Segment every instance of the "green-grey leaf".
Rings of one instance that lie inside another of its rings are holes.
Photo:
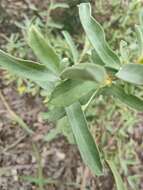
[[[135,30],[136,28],[137,39],[139,47],[138,50],[139,48],[139,52],[140,56],[143,56],[143,25],[142,27],[137,25],[136,24]]]
[[[66,111],[74,136],[78,147],[82,158],[86,165],[89,167],[93,174],[98,175],[98,176],[102,175],[102,165],[99,152],[96,144],[88,128],[86,120],[83,112],[81,108],[81,106],[79,102],[75,102],[75,103],[66,108]]]
[[[91,51],[91,59],[92,63],[100,65],[105,67],[107,69],[105,70],[109,72],[108,73],[112,76],[114,76],[116,74],[117,70],[112,68],[108,67],[108,65],[105,65],[105,64],[102,60],[98,54],[95,50],[95,49]]]
[[[65,108],[63,107],[56,107],[52,109],[47,112],[42,112],[41,115],[44,120],[45,120],[52,121],[50,122],[56,121],[62,118],[66,115]],[[79,101],[81,105],[85,105],[89,100],[93,94],[95,90],[91,90],[89,93],[83,96],[79,99]]]
[[[56,76],[43,65],[40,64],[32,61],[24,60],[16,58],[6,53],[1,50],[0,51],[0,67],[7,70],[12,73],[17,75],[23,78],[26,78],[36,82],[38,81],[40,83],[41,81],[41,83],[49,81],[55,81],[59,78]]]
[[[139,13],[139,22],[142,27],[143,25],[143,9],[141,9]]]
[[[86,34],[97,53],[101,59],[105,64],[108,67],[113,68],[118,70],[120,67],[120,61],[118,57],[111,49],[108,45],[105,39],[105,35],[103,30],[99,23],[91,16],[91,7],[89,3],[83,3],[79,5],[79,14],[82,25],[86,33]]]
[[[28,43],[34,52],[35,54],[41,62],[43,64],[49,68],[51,70],[56,73],[58,73],[60,69],[60,62],[59,58],[52,47],[51,47],[47,41],[43,36],[36,28],[35,26],[31,26],[28,32]]]
[[[48,20],[50,21],[47,23],[47,26],[53,28],[62,29],[64,25],[62,23],[56,22],[52,20]]]
[[[61,74],[61,78],[66,79],[66,78],[76,80],[86,80],[100,82],[105,82],[106,78],[107,80],[107,75],[105,70],[104,67],[90,63],[84,63],[76,65],[75,65],[71,67],[65,69]]]
[[[69,5],[66,3],[53,3],[50,8],[52,10],[59,8],[69,8]]]
[[[123,65],[123,66],[116,75],[118,78],[130,83],[132,83],[138,85],[143,85],[143,65],[141,64],[127,64]]]
[[[56,121],[62,118],[66,115],[65,108],[63,107],[56,107],[52,109],[47,112],[42,112],[41,115],[44,120],[45,120],[52,121],[50,122]],[[79,101],[81,105],[85,105],[89,100],[93,94],[95,90],[91,90],[88,94],[82,96],[79,100]]]
[[[41,113],[42,117],[44,120],[53,121],[59,120],[60,118],[64,117],[66,113],[64,108],[62,107],[58,107],[54,108],[51,110],[47,112]]]
[[[54,89],[50,98],[50,103],[58,107],[64,107],[69,105],[80,99],[82,97],[87,94],[94,89],[98,88],[97,87],[97,84],[95,82],[87,81],[81,81],[71,80],[67,80],[60,84]]]
[[[60,134],[64,135],[66,137],[70,144],[75,144],[75,140],[70,126],[68,121],[67,117],[65,117],[61,119],[56,123],[56,128],[55,128],[50,131],[44,136],[44,140],[49,142],[53,140]]]
[[[120,175],[118,172],[118,171],[113,161],[112,160],[108,161],[110,160],[106,160],[106,161],[108,164],[112,172],[116,183],[117,189],[118,190],[126,190],[126,188]]]
[[[57,136],[58,135],[61,133],[61,129],[59,127],[55,127],[57,128],[51,129],[52,130],[48,132],[43,138],[44,140],[49,142],[55,139]]]
[[[46,81],[43,82],[35,81],[39,86],[48,92],[49,95],[53,90],[55,88],[56,82],[57,81],[48,81],[44,82]]]
[[[102,60],[98,54],[95,50],[92,50],[91,55],[92,62],[96,64],[104,66],[105,64]]]
[[[123,64],[127,64],[129,60],[129,49],[126,41],[121,40],[120,43],[120,49],[121,59]]]
[[[135,110],[143,112],[143,100],[142,100],[139,98],[130,94],[126,94],[124,90],[121,86],[112,85],[111,87],[105,87],[105,90],[104,88],[102,93],[105,94],[115,97],[116,100],[116,98],[118,99],[123,103]]]
[[[67,43],[70,48],[73,58],[75,65],[77,63],[79,56],[78,51],[73,40],[70,35],[67,31],[64,31],[62,32]]]
[[[87,104],[87,103],[90,99],[94,93],[96,89],[94,89],[90,91],[85,95],[83,96],[79,99],[80,104],[83,105]]]
[[[61,132],[61,134],[65,136],[70,144],[76,144],[74,136],[71,128],[67,117],[65,117],[61,119],[57,122],[57,127],[60,128]]]

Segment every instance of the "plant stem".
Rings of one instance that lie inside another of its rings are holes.
[[[83,175],[82,182],[80,190],[85,190],[86,188],[86,183],[87,179],[89,176],[89,171],[88,167],[85,167]]]
[[[86,104],[82,107],[85,112],[88,107],[90,103],[91,103],[95,96],[98,92],[100,88],[99,86],[90,98]]]
[[[84,47],[77,62],[77,64],[81,63],[81,62],[83,59],[89,47],[89,43],[86,37],[85,40]]]
[[[34,144],[32,144],[36,159],[37,159],[38,165],[38,174],[39,184],[39,188],[40,190],[44,190],[43,179],[43,172],[41,160],[40,154],[39,154],[37,146],[33,143]]]
[[[48,23],[50,19],[51,11],[52,11],[51,8],[53,4],[53,0],[50,0],[49,3],[50,3],[48,8],[47,11],[46,21],[45,28],[45,34],[47,37],[48,33]]]
[[[29,127],[21,118],[21,117],[16,114],[10,107],[3,95],[1,91],[0,92],[0,98],[2,101],[5,107],[13,119],[15,121],[30,135],[34,133]]]

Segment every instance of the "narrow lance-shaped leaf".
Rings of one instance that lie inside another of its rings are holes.
[[[71,51],[75,65],[77,63],[79,56],[78,51],[73,40],[70,35],[67,31],[64,31],[62,32],[67,43]]]
[[[137,25],[135,26],[137,37],[137,39],[139,47],[139,55],[142,56],[143,56],[143,28],[142,30],[143,25],[142,27]]]
[[[44,136],[44,140],[49,141],[50,141],[56,138],[57,136],[57,135],[61,134],[65,136],[70,144],[75,144],[75,140],[73,135],[72,130],[69,124],[67,117],[65,117],[61,119],[56,123],[56,128],[55,128],[48,132],[49,133]]]
[[[143,85],[143,65],[141,64],[127,64],[123,65],[123,66],[116,75],[118,78],[130,83],[132,83],[138,85]]]
[[[79,100],[80,104],[83,105],[87,104],[87,103],[95,92],[96,89],[94,88],[93,90],[89,91],[86,95],[82,96]]]
[[[64,25],[61,23],[56,22],[52,20],[49,20],[47,24],[47,28],[48,27],[59,29],[62,29]]]
[[[55,124],[57,124],[57,128],[58,126],[61,130],[61,134],[65,136],[70,144],[76,144],[74,136],[68,120],[67,116],[61,119]]]
[[[47,95],[51,93],[55,87],[56,83],[56,81],[46,81],[38,82],[40,81],[35,81],[40,87],[46,90],[48,94]]]
[[[140,26],[142,26],[143,28],[143,9],[141,9],[139,13],[139,20]]]
[[[79,5],[79,14],[82,25],[86,33],[86,34],[97,53],[101,59],[105,64],[108,67],[113,68],[118,70],[120,67],[120,61],[118,57],[111,49],[108,45],[105,39],[105,35],[103,30],[99,23],[91,16],[91,7],[89,3],[83,3]]]
[[[53,140],[61,133],[61,129],[58,127],[51,129],[51,131],[50,131],[45,135],[43,139],[44,139],[44,140],[49,142]]]
[[[66,111],[74,136],[78,147],[82,158],[86,165],[89,167],[93,174],[98,175],[102,175],[102,164],[100,159],[100,155],[96,144],[90,132],[89,131],[85,117],[81,108],[81,106],[79,102],[75,102],[75,103],[66,108]]]
[[[106,65],[105,64],[102,60],[98,54],[95,50],[95,49],[91,51],[91,62],[97,65],[104,66],[110,75],[113,76],[116,74],[117,70],[113,68],[110,68]]]
[[[120,51],[122,63],[127,64],[129,60],[129,50],[127,42],[123,40],[121,40],[120,43]]]
[[[66,115],[65,108],[63,107],[56,107],[50,110],[47,111],[49,112],[42,112],[41,115],[43,119],[53,122],[54,121],[56,121],[62,118]],[[85,95],[82,96],[79,100],[79,101],[81,105],[85,105],[89,100],[95,91],[96,90],[91,90],[90,92]]]
[[[28,43],[34,52],[35,54],[41,62],[43,64],[49,68],[51,70],[56,73],[58,73],[60,69],[60,62],[59,58],[52,47],[51,47],[47,41],[43,36],[36,28],[37,27],[31,26],[28,32]]]
[[[49,112],[45,112],[41,113],[43,119],[50,121],[54,121],[58,120],[63,117],[64,117],[66,113],[64,108],[62,107],[55,107],[57,108],[52,108],[54,109],[47,111]]]
[[[120,101],[133,109],[135,109],[135,110],[143,112],[143,100],[142,100],[137,97],[130,94],[126,94],[124,90],[121,86],[117,86],[113,85],[110,87],[105,87],[105,89],[103,89],[102,93],[105,94],[112,96],[120,100]]]
[[[55,3],[55,2],[51,5],[50,9],[53,10],[59,8],[69,8],[69,5],[66,3]]]
[[[64,78],[79,80],[86,80],[99,82],[102,83],[100,82],[105,82],[106,78],[107,80],[107,75],[105,70],[104,67],[90,63],[83,63],[81,64],[67,68],[61,73],[61,78],[66,79]]]
[[[49,81],[54,81],[58,80],[58,77],[56,76],[43,65],[40,64],[35,62],[21,59],[16,58],[6,53],[1,50],[0,51],[0,67],[9,71],[23,78],[26,78],[36,82],[41,83]]]
[[[91,52],[91,58],[93,63],[100,65],[105,66],[105,64],[100,57],[97,52],[93,49]]]
[[[97,84],[95,82],[87,81],[81,81],[71,80],[67,80],[57,86],[53,91],[50,98],[50,103],[58,107],[64,107],[69,105],[80,99],[82,97],[86,95],[91,91],[97,88]]]
[[[116,184],[117,190],[126,190],[126,188],[120,175],[118,172],[118,170],[117,170],[115,165],[113,161],[112,160],[108,161],[110,160],[106,160],[106,161],[108,164],[113,174]]]

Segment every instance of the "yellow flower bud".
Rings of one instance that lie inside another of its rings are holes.
[[[137,63],[139,64],[143,64],[143,56],[142,56],[138,58]]]
[[[105,85],[111,85],[112,83],[112,79],[113,78],[109,77],[105,80]]]
[[[17,89],[20,95],[22,95],[24,92],[25,94],[26,88],[23,84],[21,87],[20,85]]]

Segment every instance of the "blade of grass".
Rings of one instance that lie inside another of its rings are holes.
[[[106,160],[106,161],[112,172],[116,183],[117,190],[126,190],[126,188],[119,173],[118,172],[118,171],[113,161],[111,160]]]

